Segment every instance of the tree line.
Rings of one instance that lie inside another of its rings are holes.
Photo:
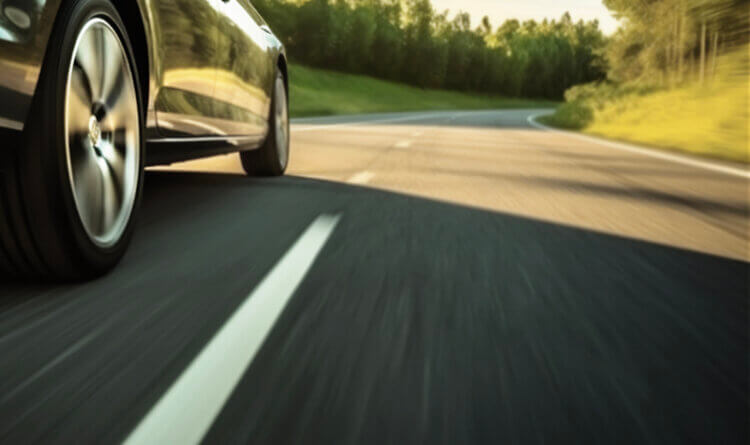
[[[733,52],[744,47],[745,53],[750,35],[750,2],[746,0],[651,0],[643,1],[621,0],[604,0],[604,4],[621,19],[623,25],[611,39],[606,49],[610,80],[618,83],[635,82],[657,86],[672,86],[688,81],[704,82],[716,74],[717,62],[722,54]]]
[[[284,43],[291,60],[311,66],[368,75],[427,88],[443,88],[518,97],[560,98],[571,85],[601,80],[606,76],[604,49],[607,42],[596,21],[574,21],[568,13],[558,20],[540,22],[509,20],[495,29],[487,16],[473,29],[469,14],[463,13],[450,17],[448,12],[437,12],[428,0],[254,0],[254,5]]]

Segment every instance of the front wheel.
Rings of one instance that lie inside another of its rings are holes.
[[[0,258],[0,269],[16,276],[35,276],[64,280],[96,277],[113,268],[124,254],[132,233],[134,216],[140,196],[143,174],[143,108],[133,53],[123,23],[109,0],[77,0],[65,3],[59,15],[25,132],[26,145],[18,150],[6,176],[0,203],[9,209],[1,222],[3,234],[0,243],[5,258]]]
[[[240,157],[244,171],[251,176],[278,176],[283,175],[287,167],[289,159],[289,138],[290,133],[288,111],[288,99],[285,81],[282,74],[278,73],[275,79],[269,119],[269,130],[265,141],[259,149],[241,152]]]

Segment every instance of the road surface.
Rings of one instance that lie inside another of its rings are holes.
[[[149,170],[136,238],[121,265],[110,276],[82,285],[0,284],[0,442],[148,442],[265,443],[748,443],[748,180],[745,176],[622,150],[597,142],[531,127],[527,119],[540,110],[414,113],[297,120],[293,126],[292,160],[287,178],[252,179],[242,176],[236,154]]]

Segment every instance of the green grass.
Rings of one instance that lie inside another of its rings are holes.
[[[717,77],[701,85],[695,81],[676,88],[657,89],[634,86],[588,85],[573,88],[566,94],[567,102],[559,107],[554,115],[541,119],[543,123],[567,129],[581,130],[586,133],[609,138],[637,142],[661,148],[683,151],[692,154],[739,162],[750,162],[750,143],[748,139],[748,126],[750,122],[750,110],[748,106],[748,54],[747,49],[720,59]]]
[[[427,90],[365,76],[348,74],[318,69],[292,64],[290,68],[290,114],[294,117],[385,112],[458,109],[464,110],[477,109],[524,108],[551,108],[557,106],[557,102],[505,98],[501,97],[441,90]]]

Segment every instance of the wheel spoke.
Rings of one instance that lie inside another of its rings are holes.
[[[68,124],[71,130],[77,132],[88,132],[88,123],[91,113],[91,96],[83,73],[80,69],[74,68],[71,73],[70,84],[67,105],[67,112]]]
[[[111,34],[107,33],[103,41],[101,59],[103,64],[102,93],[101,101],[105,104],[107,109],[116,109],[124,97],[125,87],[125,75],[127,67],[125,66],[121,49],[119,44]]]
[[[83,147],[79,147],[77,156],[71,158],[74,179],[73,184],[76,197],[76,203],[81,217],[86,227],[93,231],[101,230],[101,224],[100,211],[102,204],[102,173],[95,156],[92,151],[83,149]]]
[[[92,102],[100,100],[102,96],[103,73],[102,68],[102,62],[100,58],[103,52],[104,42],[104,31],[96,27],[92,27],[82,34],[79,41],[78,48],[75,58],[75,64],[81,68],[87,80],[91,93]]]
[[[122,134],[122,131],[115,134],[115,140],[111,143],[107,141],[103,142],[100,145],[99,149],[102,157],[106,162],[109,168],[109,171],[116,177],[114,178],[120,186],[124,182],[125,166],[125,162],[122,151],[125,147],[121,139],[123,138],[117,134]]]
[[[115,221],[121,206],[121,184],[118,179],[117,175],[113,174],[111,167],[104,158],[99,158],[98,162],[102,175],[102,200],[101,215],[102,227],[111,227]]]
[[[135,103],[131,100],[125,100],[126,96],[121,93],[119,97],[123,100],[117,100],[115,108],[108,108],[107,116],[102,122],[102,130],[112,133],[125,131],[130,126],[133,124],[132,119],[137,110]],[[125,89],[121,91],[128,91]]]

